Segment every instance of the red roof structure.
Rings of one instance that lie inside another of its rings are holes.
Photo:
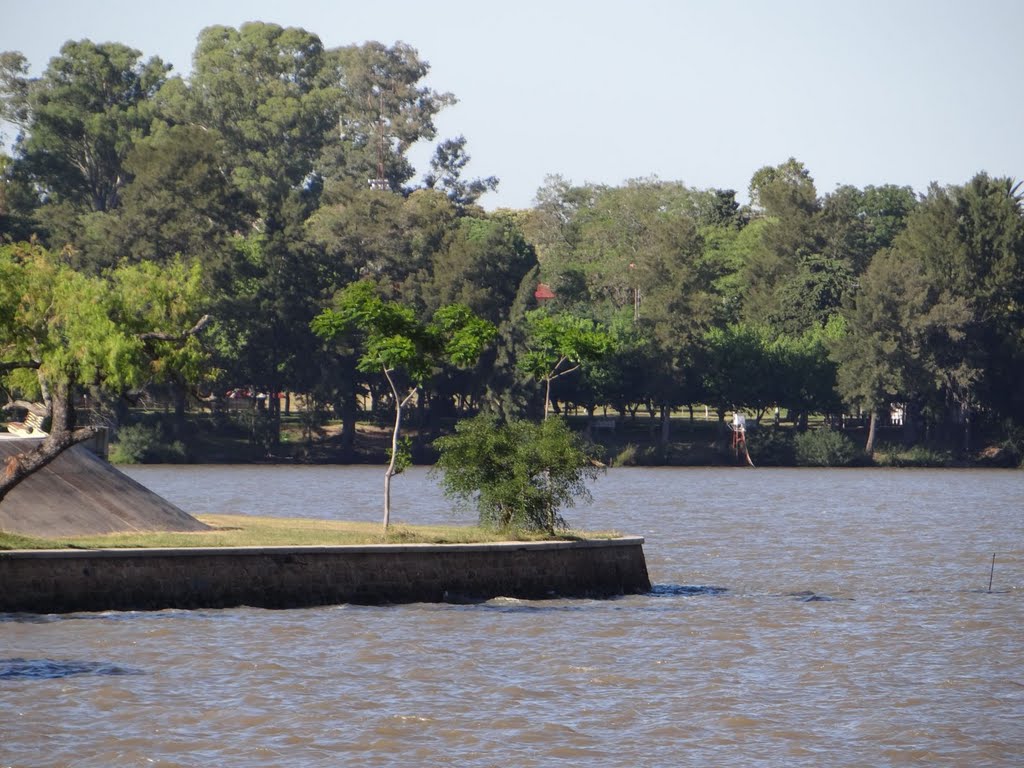
[[[540,301],[548,300],[556,298],[556,295],[548,285],[543,283],[539,283],[535,291],[534,295],[537,300]]]

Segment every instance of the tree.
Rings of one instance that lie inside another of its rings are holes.
[[[407,222],[406,209],[407,203],[400,195],[364,187],[345,187],[337,192],[325,194],[323,204],[308,218],[307,227],[311,239],[322,248],[329,261],[335,265],[335,276],[343,284],[355,279],[373,279],[399,286],[420,269],[426,269],[432,253],[414,255],[411,248],[413,237]]]
[[[965,446],[969,446],[972,414],[986,410],[1020,417],[1024,412],[1024,387],[1019,373],[1024,356],[1020,338],[1024,320],[1024,221],[1018,184],[1007,178],[993,178],[981,172],[965,185],[948,187],[933,186],[907,220],[906,228],[895,238],[893,249],[908,269],[920,269],[929,289],[923,322],[929,333],[920,355],[931,379],[926,391],[934,417],[963,424]]]
[[[443,109],[457,101],[452,94],[438,92],[419,84],[429,71],[429,63],[421,59],[416,49],[400,41],[389,47],[375,41],[330,50],[329,57],[334,75],[340,88],[337,105],[339,114],[337,121],[331,125],[319,167],[325,178],[365,187],[369,180],[376,189],[399,191],[415,172],[406,155],[413,144],[422,139],[433,139],[436,134],[434,118]]]
[[[680,183],[644,178],[631,180],[620,187],[572,187],[554,178],[542,192],[541,203],[526,225],[536,242],[545,282],[555,288],[554,308],[601,320],[615,328],[621,319],[637,327],[620,335],[642,337],[645,355],[624,352],[619,362],[645,365],[641,376],[612,364],[603,373],[593,369],[580,378],[579,396],[592,408],[599,390],[617,389],[620,403],[622,386],[628,379],[644,387],[628,394],[627,401],[646,404],[653,416],[657,407],[662,418],[662,441],[668,442],[671,412],[686,392],[695,390],[691,369],[700,341],[721,306],[714,282],[724,272],[722,262],[706,257],[701,229],[729,229],[740,224],[732,192],[694,190]]]
[[[721,419],[726,410],[749,408],[761,413],[778,401],[771,369],[775,367],[771,352],[772,330],[764,326],[742,324],[710,329],[705,340],[706,352],[703,374],[704,384],[712,403],[716,405]]]
[[[200,33],[193,59],[193,72],[186,87],[179,81],[171,81],[163,93],[166,115],[177,122],[193,123],[216,132],[228,171],[236,187],[255,201],[260,216],[272,220],[291,192],[308,184],[328,131],[338,123],[337,103],[342,96],[319,37],[305,30],[252,21],[239,27],[211,26]]]
[[[539,189],[536,197],[537,203],[526,215],[523,224],[524,234],[537,251],[540,261],[550,265],[555,274],[562,272],[572,263],[574,250],[578,247],[580,232],[580,213],[592,205],[596,189],[591,186],[574,186],[561,176],[547,176],[544,185]],[[554,275],[548,275],[546,279],[552,279]]]
[[[165,263],[177,255],[201,261],[208,279],[224,282],[230,275],[233,233],[246,229],[254,214],[249,204],[223,173],[216,132],[191,125],[169,126],[137,142],[125,160],[125,167],[133,178],[121,193],[121,205],[114,211],[90,214],[82,218],[83,232],[79,241],[83,253],[78,259],[94,269],[108,268],[120,261],[153,261]]]
[[[15,242],[29,240],[33,234],[31,216],[37,201],[30,184],[18,170],[12,158],[0,151],[0,242]]]
[[[39,79],[27,79],[24,58],[4,53],[0,95],[5,103],[2,116],[16,124],[21,130],[15,153],[45,196],[53,203],[64,203],[84,210],[107,211],[117,207],[120,192],[130,179],[123,164],[136,139],[148,132],[152,117],[151,98],[161,86],[170,67],[155,57],[143,62],[139,51],[117,43],[97,44],[86,40],[66,42]]]
[[[794,334],[800,334],[811,325],[822,321],[821,301],[824,297],[816,291],[809,295],[805,291],[821,279],[832,282],[838,265],[821,259],[822,245],[818,223],[820,207],[813,179],[802,163],[791,158],[780,166],[764,166],[753,175],[749,189],[752,205],[766,217],[759,243],[750,253],[742,269],[743,319],[750,323],[772,326],[776,330]]]
[[[430,278],[422,287],[427,308],[454,302],[465,304],[478,314],[497,324],[504,320],[523,280],[537,264],[535,254],[511,219],[499,213],[477,217],[464,216],[454,223],[442,248],[433,255]]]
[[[894,401],[910,396],[910,358],[914,351],[909,315],[915,307],[920,307],[927,287],[919,270],[909,270],[891,251],[881,251],[873,260],[861,278],[859,291],[854,301],[844,312],[844,332],[832,344],[831,353],[837,364],[837,388],[845,403],[857,406],[870,414],[868,433],[864,449],[869,458],[874,452],[879,410]]]
[[[806,426],[806,416],[811,413],[837,413],[842,405],[836,391],[837,373],[836,364],[829,354],[831,345],[842,333],[843,323],[840,316],[835,315],[822,327],[813,327],[796,337],[784,335],[778,336],[768,347],[770,369],[767,374],[772,382],[772,396],[775,403],[798,415],[801,427]]]
[[[332,340],[355,331],[362,336],[362,351],[357,368],[365,373],[380,371],[387,381],[393,398],[395,416],[389,461],[384,480],[384,529],[388,528],[390,520],[390,479],[401,470],[399,437],[403,411],[435,367],[444,361],[462,367],[473,364],[496,333],[492,324],[476,316],[464,305],[453,304],[438,308],[429,324],[418,322],[412,309],[396,302],[383,301],[373,283],[361,281],[349,285],[336,296],[334,308],[323,311],[312,322],[313,331],[325,340]]]
[[[499,181],[494,175],[483,179],[466,180],[462,178],[465,167],[471,159],[465,150],[466,139],[462,136],[444,141],[438,145],[430,162],[431,169],[424,178],[424,186],[429,189],[439,189],[457,206],[463,207],[474,204],[483,193],[497,189]]]
[[[465,304],[475,313],[493,323],[499,329],[495,343],[471,371],[454,371],[447,369],[435,382],[434,390],[438,395],[431,408],[432,426],[437,427],[441,417],[455,415],[472,401],[480,402],[499,387],[504,389],[498,399],[508,401],[508,389],[516,387],[516,370],[508,364],[516,350],[522,306],[518,300],[525,295],[532,301],[536,283],[537,260],[533,248],[527,244],[513,218],[503,211],[491,214],[475,211],[453,221],[438,248],[424,269],[402,287],[402,295],[422,307],[421,316],[427,316],[437,307],[452,303]],[[438,192],[419,191],[413,196],[441,196]],[[449,402],[455,405],[455,413],[443,411]]]
[[[318,37],[302,29],[255,22],[238,27],[214,26],[203,30],[198,38],[190,81],[172,80],[159,93],[163,114],[171,123],[197,126],[215,136],[218,161],[251,213],[232,273],[233,289],[226,292],[219,316],[234,339],[228,364],[236,381],[250,382],[269,394],[308,390],[318,373],[310,361],[319,344],[308,326],[329,283],[320,251],[308,245],[304,223],[319,203],[321,185],[316,166],[331,128],[337,124],[341,93],[337,77]],[[281,401],[275,396],[269,399],[269,449],[279,442]]]
[[[594,300],[606,303],[612,310],[628,309],[635,319],[645,313],[642,308],[648,294],[667,282],[676,287],[683,271],[694,264],[700,253],[700,242],[696,232],[696,219],[701,195],[681,184],[653,179],[636,179],[621,187],[597,189],[591,202],[577,213],[578,239],[561,268],[577,268],[585,275],[590,293]]]
[[[3,310],[0,314],[0,374],[5,374],[9,389],[43,399],[49,415],[49,433],[37,448],[11,458],[0,480],[0,500],[20,482],[55,459],[66,449],[94,435],[97,428],[77,424],[73,404],[78,385],[93,385],[115,392],[180,375],[195,380],[202,374],[207,357],[197,338],[209,321],[208,315],[196,320],[203,295],[199,267],[178,262],[161,268],[151,264],[121,267],[100,278],[72,270],[57,257],[37,245],[17,244],[0,248],[0,281]]]
[[[456,223],[457,210],[442,193],[429,190],[418,190],[407,197],[363,186],[331,185],[325,190],[321,205],[306,222],[307,235],[323,255],[324,272],[332,293],[356,279],[368,279],[388,288],[385,298],[400,300],[415,311],[419,318],[430,316],[424,294],[431,280],[431,265]],[[349,371],[348,375],[335,375],[329,372],[322,377],[317,389],[326,401],[331,402],[342,421],[342,451],[349,452],[354,448],[357,398],[362,386],[355,370],[357,350],[334,344],[331,358],[320,368],[333,367]],[[444,302],[439,302],[428,307],[434,310]]]
[[[517,528],[546,531],[550,536],[567,525],[559,513],[560,508],[573,505],[577,498],[590,499],[586,481],[595,478],[600,471],[587,447],[561,418],[548,419],[538,424],[526,421],[512,420],[502,424],[494,415],[483,414],[458,422],[455,434],[438,439],[435,444],[441,452],[434,471],[441,474],[441,486],[449,497],[475,503],[481,523],[505,530]]]
[[[765,166],[754,173],[748,188],[751,204],[754,208],[762,210],[769,216],[780,217],[796,210],[801,210],[808,214],[816,212],[819,207],[816,190],[813,179],[803,163],[792,157],[778,166]]]
[[[611,338],[606,329],[589,319],[574,316],[567,313],[549,314],[543,310],[534,310],[526,313],[526,352],[519,357],[519,366],[534,379],[544,384],[544,420],[548,417],[551,405],[551,386],[553,381],[577,370],[584,364],[600,358],[611,348]]]
[[[860,204],[855,215],[865,223],[865,247],[862,252],[868,256],[867,261],[860,261],[854,264],[854,272],[859,275],[866,269],[871,257],[881,249],[891,247],[897,235],[905,229],[908,217],[918,204],[917,196],[909,186],[899,186],[887,184],[879,186],[866,186],[860,195]]]
[[[973,376],[963,357],[949,370],[943,361],[956,356],[961,348],[970,314],[968,304],[936,288],[923,264],[909,253],[889,249],[878,252],[861,279],[861,286],[855,301],[845,314],[845,333],[833,342],[832,354],[838,365],[837,388],[845,401],[860,406],[872,415],[865,451],[869,455],[873,453],[878,410],[894,401],[918,402],[933,396],[944,380],[956,375],[969,382]]]

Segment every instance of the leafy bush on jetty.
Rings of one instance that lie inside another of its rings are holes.
[[[505,529],[543,530],[552,533],[567,526],[558,510],[574,505],[577,498],[590,498],[586,482],[596,477],[601,470],[595,462],[592,448],[567,426],[563,419],[552,417],[540,423],[517,420],[501,423],[492,415],[483,414],[457,423],[455,434],[434,441],[441,454],[434,471],[441,475],[440,483],[446,495],[476,505],[481,525]]]

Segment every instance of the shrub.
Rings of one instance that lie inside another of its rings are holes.
[[[816,429],[799,434],[795,439],[795,459],[798,466],[834,467],[839,466],[850,466],[862,460],[862,452],[850,438],[840,432],[829,429]]]
[[[185,446],[179,441],[165,442],[160,427],[138,424],[122,426],[117,432],[117,440],[110,446],[109,457],[110,462],[116,464],[161,463],[179,463],[184,461],[186,457]]]
[[[482,415],[457,423],[455,434],[434,441],[440,453],[433,472],[441,475],[440,485],[447,496],[475,505],[481,525],[506,529],[542,530],[551,533],[567,526],[559,510],[574,505],[577,498],[590,499],[586,481],[597,476],[600,470],[594,463],[593,448],[572,431],[561,418],[549,418],[539,424],[516,420],[500,423],[495,416]]]
[[[942,467],[951,465],[953,460],[950,452],[916,445],[908,448],[886,445],[876,449],[874,460],[877,465],[902,468],[917,467]]]
[[[637,466],[659,466],[671,463],[671,446],[664,448],[660,446],[639,446],[629,443],[610,459],[610,464],[614,467]]]
[[[637,465],[638,447],[632,443],[628,443],[612,458],[610,464],[614,467],[633,466]]]
[[[751,457],[756,466],[793,466],[796,462],[796,448],[793,430],[786,428],[766,427],[748,432],[748,445]]]

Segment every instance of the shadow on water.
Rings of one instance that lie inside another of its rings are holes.
[[[443,603],[448,606],[463,609],[470,609],[490,611],[501,613],[531,613],[572,612],[587,610],[587,601],[570,599],[563,600],[554,595],[549,599],[539,599],[535,600],[505,597],[491,598],[476,598],[446,593]]]
[[[689,585],[655,584],[647,595],[654,597],[685,597],[709,595],[720,595],[729,591],[728,588],[718,586],[706,585]]]
[[[19,679],[34,679],[39,680],[64,678],[73,676],[86,675],[108,676],[141,675],[145,673],[141,670],[128,668],[105,662],[41,659],[9,658],[11,659],[0,659],[0,680]]]
[[[200,618],[206,615],[216,615],[217,609],[167,609],[156,611],[108,611],[89,613],[46,614],[42,613],[0,613],[0,623],[45,624],[73,621],[98,621],[111,622],[157,620],[179,620],[183,618]]]

